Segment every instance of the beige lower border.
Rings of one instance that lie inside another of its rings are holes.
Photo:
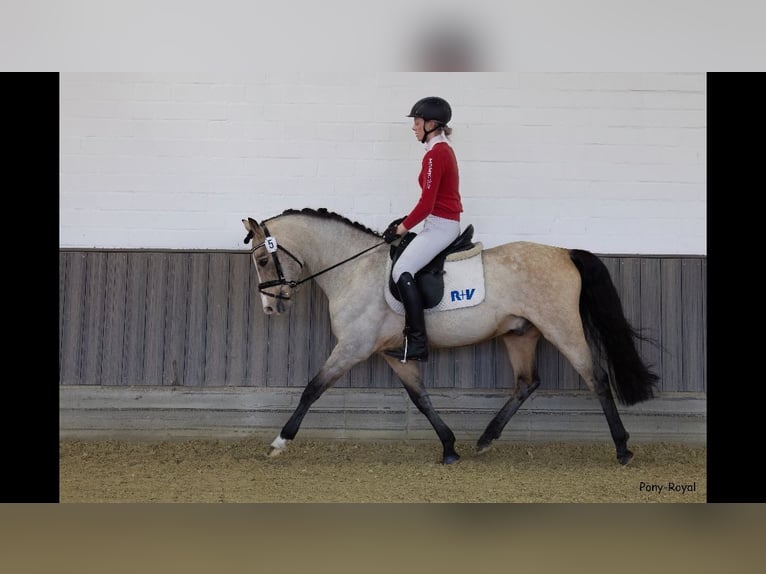
[[[270,439],[275,437],[298,403],[303,388],[262,388],[244,387],[226,388],[61,386],[60,391],[60,437],[65,438],[126,438],[149,439],[212,438],[240,438],[255,435]],[[403,389],[362,389],[334,388],[325,393],[312,407],[303,422],[298,436],[309,438],[363,439],[437,439],[430,424],[411,402]],[[537,391],[519,410],[506,427],[500,440],[544,441],[577,441],[610,440],[607,424],[596,397],[590,393],[579,391],[565,392]],[[706,442],[706,395],[702,393],[664,393],[652,400],[632,407],[618,406],[624,424],[634,441],[662,441],[698,444]],[[460,441],[475,442],[491,419],[508,398],[507,392],[442,389],[428,389],[434,406]]]

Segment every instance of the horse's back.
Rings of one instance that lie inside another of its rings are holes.
[[[581,283],[580,275],[570,256],[570,249],[528,241],[518,241],[504,244],[484,250],[485,277],[487,284],[487,294],[491,292],[502,299],[509,296],[523,306],[555,303],[569,305],[578,301]]]
[[[515,241],[484,250],[485,261],[491,265],[511,271],[516,275],[525,275],[530,278],[563,274],[569,276],[573,270],[577,272],[570,256],[570,250],[566,248],[539,243],[524,241]]]

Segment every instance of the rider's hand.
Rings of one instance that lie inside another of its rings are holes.
[[[383,238],[387,243],[391,243],[401,236],[397,233],[397,229],[399,225],[406,217],[402,217],[396,219],[390,223],[388,227],[383,234]]]
[[[398,224],[393,223],[383,232],[383,238],[386,243],[391,243],[399,238],[397,231]]]

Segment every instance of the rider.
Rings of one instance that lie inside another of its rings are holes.
[[[448,138],[453,129],[447,125],[451,118],[451,108],[447,101],[439,97],[426,97],[415,103],[407,117],[413,117],[413,131],[426,150],[418,180],[421,190],[420,199],[407,216],[393,221],[384,233],[384,238],[389,244],[421,222],[425,223],[423,228],[400,255],[392,270],[392,277],[398,288],[405,311],[404,347],[400,349],[385,352],[405,363],[407,359],[426,361],[428,356],[427,339],[422,298],[414,279],[415,274],[455,240],[460,235],[460,215],[463,210],[460,196],[457,160]]]

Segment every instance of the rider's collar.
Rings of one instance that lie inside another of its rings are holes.
[[[441,143],[447,143],[449,146],[449,142],[442,132],[432,138],[427,142],[423,144],[426,151],[430,151],[436,144]]]

